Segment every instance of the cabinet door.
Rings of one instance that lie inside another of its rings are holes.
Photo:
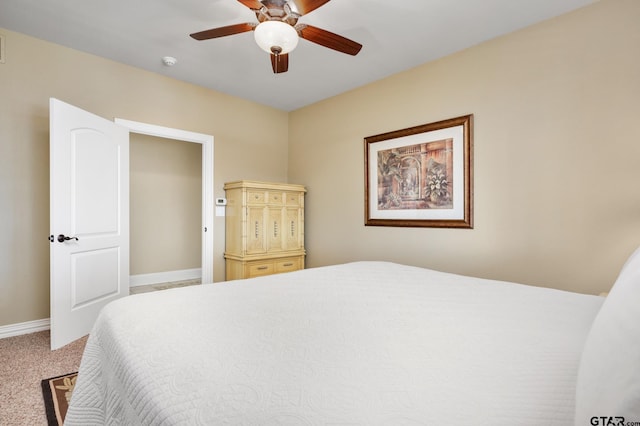
[[[301,210],[298,208],[285,208],[285,222],[283,231],[285,235],[286,250],[295,250],[303,248],[303,236],[301,226]]]
[[[264,228],[264,222],[265,220],[264,215],[265,207],[259,207],[249,206],[247,209],[247,219],[246,230],[247,234],[246,239],[247,244],[246,248],[247,254],[266,253],[266,244]]]
[[[282,207],[269,207],[267,217],[267,232],[268,250],[271,252],[282,251],[284,247],[283,246],[282,211]]]

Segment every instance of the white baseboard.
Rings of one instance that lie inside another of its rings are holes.
[[[202,274],[201,268],[182,270],[155,273],[134,275],[130,276],[130,287],[142,286],[147,285],[171,282],[195,279],[201,278]],[[43,319],[14,324],[0,326],[0,339],[38,332],[50,329],[50,318]]]
[[[0,326],[0,339],[22,335],[41,331],[50,330],[50,318],[45,319],[37,320],[3,326]]]
[[[189,269],[155,273],[132,275],[130,277],[129,283],[130,287],[134,287],[155,284],[196,279],[201,278],[202,274],[201,268],[196,268],[194,269]]]

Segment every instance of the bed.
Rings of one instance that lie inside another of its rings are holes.
[[[370,425],[594,425],[592,417],[612,416],[640,422],[640,327],[640,255],[637,251],[627,262],[608,298],[469,277],[387,262],[356,262],[252,279],[183,288],[131,296],[112,303],[103,309],[88,340],[65,424],[70,425]]]

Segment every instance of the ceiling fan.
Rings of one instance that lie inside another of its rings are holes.
[[[253,31],[257,44],[264,50],[270,54],[273,73],[283,73],[287,71],[289,62],[288,54],[297,46],[299,37],[334,50],[351,55],[357,55],[362,48],[361,44],[331,32],[307,24],[297,23],[300,17],[322,6],[331,0],[237,0],[256,14],[259,23],[244,23],[215,28],[191,34],[189,35],[196,40],[207,40],[246,32]]]

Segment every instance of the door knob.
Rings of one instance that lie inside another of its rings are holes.
[[[62,234],[59,234],[57,238],[58,242],[62,242],[72,240],[76,240],[77,242],[78,238],[76,237],[69,237]]]

